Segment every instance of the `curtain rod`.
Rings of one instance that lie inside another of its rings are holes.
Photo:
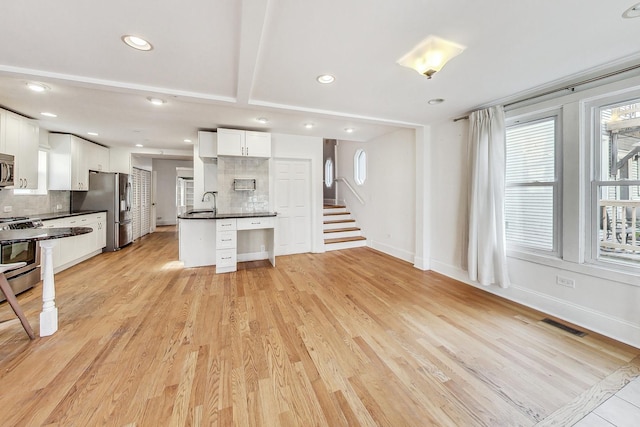
[[[598,81],[640,68],[640,64],[636,64],[619,70],[614,71],[598,76],[590,78],[568,85],[558,88],[546,91],[542,93],[519,99],[503,105],[505,107],[512,106],[524,102],[543,97],[552,94],[569,90],[574,91],[576,87]],[[468,119],[469,115],[453,119],[453,122]]]

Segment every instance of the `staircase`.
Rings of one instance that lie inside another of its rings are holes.
[[[324,219],[323,223],[325,251],[339,250],[357,247],[366,246],[366,238],[361,235],[361,230],[354,221],[344,205],[324,205]]]

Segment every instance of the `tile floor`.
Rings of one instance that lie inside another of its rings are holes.
[[[574,425],[574,427],[636,427],[640,426],[640,377],[638,377],[620,390],[613,396],[604,402],[585,417]]]

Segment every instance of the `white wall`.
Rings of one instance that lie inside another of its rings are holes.
[[[280,134],[272,134],[272,159],[299,159],[311,161],[311,183],[312,189],[311,202],[312,244],[312,252],[324,252],[324,245],[322,228],[323,184],[323,138]],[[273,183],[273,179],[271,179],[271,185],[270,194],[275,194]]]
[[[365,204],[361,204],[344,183],[338,182],[338,199],[344,201],[363,232],[371,247],[412,263],[415,257],[416,235],[416,140],[415,130],[404,129],[364,142],[338,141],[337,150],[337,176],[345,178],[364,200]],[[359,149],[364,149],[367,156],[367,179],[363,185],[356,185],[353,178],[354,162],[354,154]]]
[[[640,280],[637,275],[619,273],[601,266],[582,262],[586,248],[584,236],[589,225],[584,219],[586,206],[585,192],[588,187],[589,141],[585,138],[583,101],[597,98],[606,93],[626,93],[630,87],[640,88],[640,78],[588,90],[508,112],[517,115],[542,109],[562,108],[565,123],[563,143],[564,161],[563,212],[564,224],[562,256],[558,258],[530,256],[509,251],[508,268],[512,286],[504,290],[494,286],[482,288],[635,346],[640,348]],[[431,161],[432,183],[432,236],[431,265],[433,270],[479,287],[480,285],[470,282],[464,267],[468,181],[467,162],[467,120],[455,123],[448,121],[432,127],[432,157]],[[561,275],[575,280],[575,289],[556,285],[556,275]]]
[[[156,207],[156,221],[157,225],[176,225],[176,191],[177,167],[188,168],[193,168],[193,161],[175,160],[171,160],[153,159],[153,171],[157,172]]]

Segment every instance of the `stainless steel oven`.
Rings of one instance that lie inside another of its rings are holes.
[[[5,264],[19,262],[26,262],[26,266],[4,273],[15,294],[17,294],[31,288],[40,281],[40,249],[37,241],[30,241],[26,242],[6,243],[0,243],[0,263]],[[16,218],[0,218],[0,230],[13,229],[36,228],[42,226],[42,222],[38,219]],[[0,292],[0,302],[5,300],[4,295]]]

